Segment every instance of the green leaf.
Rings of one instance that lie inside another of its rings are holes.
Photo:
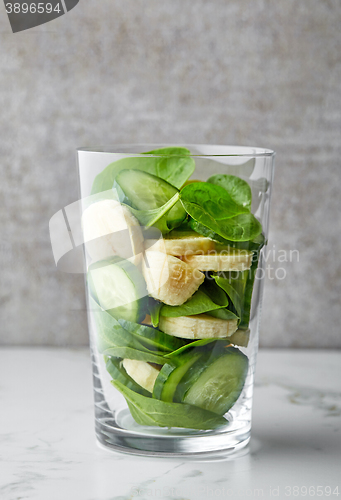
[[[125,386],[134,391],[147,397],[151,397],[151,393],[150,393],[138,384],[129,376],[125,370],[121,365],[121,361],[119,359],[110,357],[109,358],[105,357],[106,368],[111,377],[115,380],[122,383]]]
[[[164,352],[153,351],[146,349],[144,351],[129,347],[113,346],[103,351],[103,355],[108,356],[112,356],[123,359],[125,358],[139,360],[162,365],[169,361],[164,356]]]
[[[171,306],[164,304],[161,309],[160,314],[161,316],[170,317],[188,316],[200,314],[209,311],[221,308],[222,307],[226,307],[228,303],[227,299],[225,294],[225,303],[222,304],[214,302],[208,295],[205,289],[205,285],[201,285],[201,287],[195,292],[191,298],[187,300],[184,304],[177,306]]]
[[[158,364],[163,364],[168,361],[164,357],[165,351],[160,351],[148,349],[142,342],[146,342],[146,338],[141,336],[139,341],[138,334],[134,335],[126,329],[114,318],[99,306],[95,300],[90,295],[90,309],[94,316],[97,328],[97,345],[99,352],[106,356],[113,356],[119,358],[124,358],[135,359]],[[174,338],[174,349],[178,348],[181,342]],[[143,325],[135,324],[142,329]],[[127,327],[130,322],[125,323]],[[161,332],[160,332],[161,335],[167,335]]]
[[[228,309],[224,308],[225,309],[220,309],[213,311],[208,312],[207,314],[211,316],[215,317],[219,319],[228,320],[238,320],[241,318]]]
[[[166,219],[163,219],[158,225],[157,223],[178,201],[180,197],[180,193],[176,193],[172,198],[161,207],[156,209],[146,210],[141,210],[135,209],[127,205],[125,205],[133,214],[138,220],[142,226],[149,227],[154,225],[164,234],[165,234],[171,231],[172,227],[170,228],[168,227]]]
[[[127,347],[137,349],[143,351],[148,351],[148,349],[119,324],[117,320],[106,311],[102,309],[96,301],[90,296],[89,301],[90,311],[92,312],[97,328],[97,349],[102,353],[113,347]]]
[[[217,342],[217,339],[201,339],[194,341],[187,344],[178,349],[177,350],[165,355],[166,358],[172,358],[177,356],[187,350],[191,348],[194,348],[204,346],[213,342]],[[217,312],[219,311],[215,311],[213,312]]]
[[[216,242],[216,252],[220,252],[224,250],[243,249],[251,251],[258,251],[265,243],[265,237],[261,234],[249,241],[238,242],[234,242],[227,240],[223,242]]]
[[[205,182],[197,182],[185,186],[181,191],[181,200],[186,210],[187,204],[200,206],[203,212],[215,220],[218,220],[230,218],[240,214],[248,213],[249,209],[237,203],[223,187]]]
[[[209,178],[206,182],[222,187],[226,190],[233,200],[237,204],[247,208],[250,212],[251,209],[252,195],[251,189],[248,183],[242,179],[236,176],[232,175],[221,174],[217,174]]]
[[[205,279],[205,280],[202,286],[205,292],[208,296],[215,304],[219,305],[224,308],[228,306],[229,302],[227,297],[223,290],[217,285],[213,277],[213,280],[211,275]]]
[[[250,213],[245,213],[232,217],[224,219],[220,218],[219,220],[214,218],[199,205],[185,201],[185,202],[182,201],[187,212],[194,220],[200,224],[192,228],[202,235],[217,239],[212,236],[212,232],[220,237],[220,241],[229,240],[233,242],[237,241],[248,241],[253,239],[262,233],[262,227],[259,221]],[[199,228],[205,227],[204,232]]]
[[[185,148],[172,147],[168,148],[163,148],[143,154],[154,154],[159,156],[148,157],[134,156],[121,159],[108,165],[101,173],[97,175],[94,181],[91,192],[92,195],[112,188],[115,178],[123,169],[134,169],[141,170],[160,177],[179,189],[193,173],[195,168],[195,162],[190,156],[190,151]]]
[[[247,329],[249,325],[250,318],[251,304],[252,295],[256,273],[257,272],[259,252],[255,252],[253,258],[252,262],[251,267],[248,271],[243,272],[247,272],[247,276],[244,293],[242,308],[241,320],[239,326],[240,329]]]
[[[122,327],[135,337],[140,341],[152,346],[153,349],[157,349],[163,351],[171,352],[180,347],[184,344],[184,341],[175,337],[169,335],[154,328],[125,320],[121,319],[122,320],[118,320]]]
[[[215,429],[228,423],[224,417],[219,416],[212,412],[189,404],[168,402],[165,402],[150,398],[134,392],[118,381],[112,380],[112,384],[122,393],[126,400],[132,415],[136,422],[141,425],[167,427],[175,427],[204,430]]]
[[[250,247],[253,251],[253,255],[251,267],[249,270],[238,272],[232,272],[228,273],[228,279],[225,272],[221,272],[214,275],[215,280],[220,287],[227,293],[236,311],[240,317],[239,329],[247,329],[249,325],[253,287],[257,270],[260,252],[265,243],[265,239],[263,235],[260,235],[250,243]],[[221,310],[220,310],[207,313],[224,319],[226,319],[219,315]]]
[[[238,241],[249,241],[261,234],[262,228],[260,223],[250,212],[248,207],[238,203],[234,200],[246,200],[242,197],[238,198],[234,190],[233,193],[234,199],[224,187],[206,182],[200,182],[187,185],[181,190],[180,197],[182,203],[185,209],[192,219],[198,223],[198,227],[195,227],[191,224],[194,230],[205,236],[222,241],[229,240],[233,242]]]
[[[191,217],[189,217],[188,220],[188,226],[193,230],[201,235],[209,238],[221,244],[226,244],[227,240],[209,228],[195,220]],[[231,242],[234,243],[236,242]]]
[[[128,205],[134,209],[133,213],[140,221],[144,226],[154,225],[164,232],[164,227],[168,231],[180,225],[186,217],[187,214],[179,200],[179,191],[172,185],[163,179],[152,174],[139,170],[129,169],[125,169],[117,175],[114,182],[113,189],[116,193],[120,202]]]
[[[160,315],[160,311],[163,305],[163,304],[150,297],[149,299],[148,308],[151,319],[151,324],[152,322],[153,327],[158,327]]]
[[[180,189],[193,173],[195,169],[195,160],[189,156],[191,153],[187,148],[181,147],[166,147],[144,153],[145,154],[154,154],[166,156],[166,158],[159,158],[156,167],[156,171],[155,175],[162,178],[174,186]]]
[[[236,280],[231,279],[223,278],[219,276],[214,276],[215,281],[219,287],[221,287],[227,294],[234,306],[239,317],[241,317],[242,305],[242,300],[245,283],[245,281],[240,279]],[[245,274],[249,271],[244,271]]]
[[[244,249],[252,251],[258,250],[260,247],[266,243],[263,234],[261,233],[257,236],[251,240],[245,241],[234,241],[228,240],[219,235],[212,230],[190,217],[186,222],[187,227],[204,236],[216,241],[216,249],[218,253],[223,250],[236,249]],[[179,231],[180,227],[175,230]]]

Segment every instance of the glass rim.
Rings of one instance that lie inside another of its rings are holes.
[[[236,149],[236,152],[230,153],[192,153],[188,155],[182,154],[176,156],[184,157],[186,156],[202,158],[221,157],[244,157],[248,158],[261,157],[273,157],[276,155],[276,151],[266,148],[249,146],[229,145],[199,144],[161,144],[135,143],[133,144],[119,144],[114,146],[82,147],[77,148],[77,152],[95,153],[112,154],[116,154],[128,157],[134,156],[149,157],[162,157],[165,155],[157,154],[139,153],[133,152],[121,151],[122,148],[126,150],[130,148],[135,149],[139,147],[149,150],[165,148],[169,147],[198,148],[202,147],[222,150],[223,148],[230,149]]]

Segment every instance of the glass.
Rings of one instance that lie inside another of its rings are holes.
[[[275,153],[271,150],[247,147],[200,145],[173,146],[161,145],[128,145],[110,148],[78,149],[81,210],[87,274],[86,287],[95,405],[95,423],[98,442],[106,448],[130,453],[173,456],[241,450],[250,440],[253,385],[258,341],[264,271],[263,254],[268,235],[270,200]],[[201,184],[193,181],[206,181],[214,176],[209,183]]]

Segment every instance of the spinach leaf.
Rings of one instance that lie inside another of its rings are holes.
[[[252,196],[251,189],[248,183],[242,179],[233,175],[219,174],[211,177],[207,180],[207,182],[224,188],[228,193],[231,197],[237,204],[247,208],[250,212],[251,208]]]
[[[131,413],[136,422],[141,425],[167,427],[180,427],[184,428],[208,430],[217,428],[227,424],[226,419],[210,411],[202,409],[193,405],[181,403],[164,402],[141,395],[136,393],[117,380],[112,380],[112,384],[122,393],[126,400]]]
[[[184,341],[175,337],[168,335],[161,331],[148,326],[136,323],[122,319],[118,320],[122,327],[134,336],[141,342],[151,346],[155,349],[162,351],[172,352],[180,347],[184,344]]]
[[[231,302],[227,309],[226,307],[221,309],[210,311],[207,314],[214,317],[225,320],[240,320],[241,314],[241,308],[240,304],[244,286],[245,285],[245,281],[242,282],[242,290],[240,287],[240,280],[238,281],[238,285],[236,285],[238,277],[243,273],[237,272],[229,272],[230,278],[226,279],[224,273],[213,273],[210,278],[215,280],[211,283],[215,285],[222,293],[226,293]],[[233,286],[231,284],[233,276]],[[225,277],[221,277],[222,274]]]
[[[215,232],[204,225],[200,223],[191,217],[189,217],[188,220],[188,226],[196,232],[202,235],[222,244],[226,244],[227,240]],[[232,242],[230,243],[234,243],[236,242]]]
[[[239,329],[247,329],[249,325],[251,308],[251,302],[254,283],[258,265],[259,256],[259,252],[255,252],[253,258],[252,262],[251,267],[247,272],[247,276],[242,307],[241,321],[239,325]]]
[[[248,207],[237,203],[231,196],[228,191],[219,185],[212,184],[205,182],[188,184],[181,190],[180,197],[182,203],[186,211],[197,224],[197,228],[190,223],[193,229],[203,235],[222,242],[229,240],[233,242],[238,241],[249,241],[261,234],[262,228],[260,223],[250,212]]]
[[[244,291],[245,281],[240,279],[229,279],[221,277],[219,275],[214,277],[215,281],[219,287],[221,287],[227,294],[233,304],[236,311],[239,317],[241,317],[243,292]],[[248,271],[243,271],[243,273],[248,273]]]
[[[213,317],[215,317],[219,319],[228,320],[238,320],[240,319],[239,316],[238,316],[228,309],[226,308],[222,308],[224,309],[220,309],[213,311],[208,312],[207,314]]]
[[[163,364],[168,361],[164,357],[165,351],[158,351],[149,349],[141,343],[147,340],[141,336],[139,339],[137,334],[133,334],[122,326],[119,322],[99,306],[94,299],[90,296],[90,309],[94,316],[97,328],[97,345],[99,352],[106,356],[112,356],[120,358],[124,358],[135,359],[159,364]],[[181,346],[181,341],[175,342],[179,339],[174,339],[174,348],[176,349]],[[125,325],[128,326],[130,322],[126,322]],[[142,329],[144,325],[139,325]]]
[[[215,246],[217,252],[220,252],[224,250],[237,249],[253,251],[258,251],[265,243],[265,239],[262,233],[255,238],[249,241],[238,242],[234,242],[226,240],[223,242],[217,242]]]
[[[110,358],[105,357],[106,368],[111,377],[115,380],[123,384],[130,389],[134,391],[147,397],[151,397],[151,393],[150,393],[138,384],[129,376],[125,370],[121,365],[121,361],[116,358]]]
[[[205,280],[202,286],[203,287],[205,292],[214,303],[219,305],[224,308],[228,306],[229,302],[225,292],[218,286],[217,285],[214,279],[214,277],[210,276],[205,279]]]
[[[168,148],[163,148],[143,154],[153,154],[161,156],[147,157],[135,156],[124,158],[110,164],[100,173],[96,177],[93,184],[91,192],[92,195],[112,188],[115,178],[120,171],[124,169],[134,169],[141,170],[160,177],[179,189],[193,173],[195,168],[195,162],[190,156],[190,151],[185,148],[172,147]]]
[[[163,304],[162,303],[157,301],[151,297],[149,297],[148,308],[151,319],[151,324],[152,322],[153,327],[157,327],[159,323],[160,314],[160,310],[161,310]]]
[[[213,342],[217,342],[217,339],[200,339],[189,343],[174,351],[165,355],[166,358],[170,358],[175,357],[187,350],[191,348],[200,347],[209,344]]]
[[[201,287],[195,292],[191,298],[187,300],[184,304],[177,306],[171,306],[164,304],[161,309],[160,314],[161,316],[170,317],[188,316],[200,314],[209,311],[221,308],[227,306],[227,299],[225,295],[225,305],[220,304],[215,302],[209,297],[205,291],[205,288],[202,284]]]
[[[221,242],[228,240],[235,242],[239,242],[248,241],[253,239],[262,233],[262,227],[259,221],[250,213],[245,213],[224,219],[215,219],[199,205],[186,201],[182,201],[187,213],[197,222],[201,224],[196,227],[192,226],[194,230],[213,239],[218,239],[211,234],[214,233],[219,236]],[[204,232],[199,228],[205,227]]]
[[[215,220],[227,219],[240,214],[244,214],[249,212],[249,210],[236,202],[223,187],[205,182],[190,183],[181,190],[181,200],[186,210],[187,210],[186,205],[196,205],[200,207],[204,213]]]
[[[178,201],[180,197],[180,193],[176,193],[175,195],[162,206],[160,208],[147,210],[141,210],[135,209],[127,205],[125,205],[133,214],[138,220],[142,226],[149,227],[154,225],[164,234],[170,232],[174,227],[168,227],[167,220],[163,217]]]
[[[144,351],[129,347],[119,346],[112,346],[103,351],[103,355],[108,356],[113,356],[119,358],[125,358],[139,360],[162,365],[169,361],[164,356],[164,351],[153,351],[146,349]]]
[[[251,303],[253,288],[261,250],[265,243],[265,239],[263,234],[252,242],[253,256],[252,263],[250,269],[242,272],[230,272],[228,278],[225,277],[227,273],[221,272],[216,274],[214,278],[216,282],[228,295],[237,313],[240,317],[239,329],[243,330],[248,328],[250,319]],[[219,317],[220,312],[225,310],[219,310],[207,314],[209,314]]]
[[[102,309],[96,301],[90,296],[89,300],[90,310],[92,312],[97,328],[97,349],[102,353],[112,347],[127,347],[144,351],[148,351],[148,349],[119,324],[117,320],[106,311]]]
[[[152,154],[163,155],[167,158],[159,158],[158,164],[156,166],[156,171],[155,175],[164,179],[171,184],[179,189],[183,186],[183,185],[193,173],[195,169],[195,160],[189,156],[190,152],[187,148],[181,147],[166,147],[144,153],[145,154]]]
[[[142,224],[146,226],[153,224],[163,230],[164,226],[169,231],[181,224],[187,216],[187,214],[179,200],[179,191],[173,186],[159,177],[143,171],[131,169],[127,169],[122,171],[116,176],[113,187],[119,200],[123,204],[127,204],[135,210],[134,212]]]

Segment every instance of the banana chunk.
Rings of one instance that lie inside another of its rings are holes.
[[[188,264],[177,258],[161,252],[152,250],[146,250],[142,266],[142,270],[146,281],[149,294],[153,297],[169,305],[181,305],[189,299],[199,287],[204,280],[204,274],[197,270],[192,268]]]
[[[102,200],[91,205],[83,212],[82,221],[84,240],[88,253],[94,262],[116,256],[126,259],[136,265],[140,263],[144,248],[142,231],[138,221],[131,213],[127,207],[123,206],[116,200]]]
[[[159,369],[144,361],[127,359],[123,359],[123,366],[127,373],[135,382],[148,391],[152,393],[155,381],[160,371],[161,365]]]
[[[249,342],[250,336],[250,329],[245,330],[239,329],[229,337],[229,342],[230,342],[235,345],[237,345],[243,347],[247,347]]]
[[[161,251],[174,256],[182,256],[200,254],[204,254],[215,249],[215,242],[209,238],[201,235],[193,231],[173,231],[168,235],[166,235],[163,239],[155,240],[145,240],[145,248],[157,251]]]
[[[228,338],[230,336],[237,330],[237,320],[224,320],[204,314],[199,314],[199,315],[175,317],[160,317],[159,329],[164,332],[170,335],[182,338],[191,339]]]
[[[192,267],[204,271],[243,271],[249,269],[251,266],[253,253],[246,250],[235,250],[225,253],[202,255],[185,255],[181,258]]]

